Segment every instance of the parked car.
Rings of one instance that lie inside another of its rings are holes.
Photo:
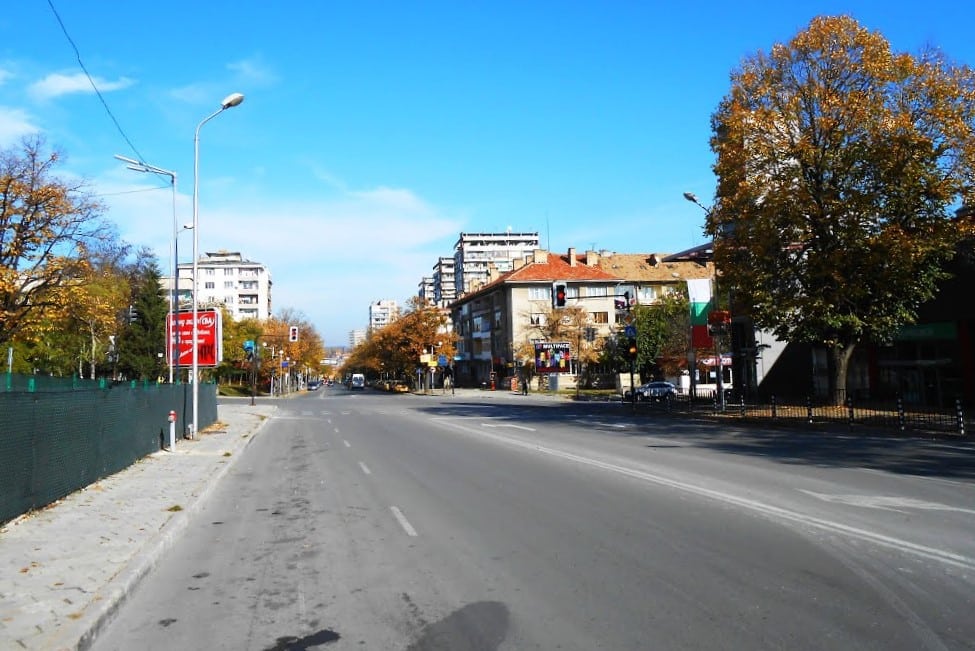
[[[320,385],[320,382],[316,380],[311,380],[307,382],[306,387],[308,391],[314,391],[318,389]]]
[[[642,395],[642,399],[656,401],[663,401],[674,397],[677,393],[676,386],[672,383],[665,381],[654,381],[645,384],[637,388],[638,396]]]
[[[637,400],[642,401],[646,400],[658,402],[662,402],[677,395],[677,389],[674,384],[666,381],[651,381],[636,387],[635,391]],[[630,391],[624,392],[624,400],[630,400]]]

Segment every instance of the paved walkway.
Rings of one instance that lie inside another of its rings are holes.
[[[193,441],[180,441],[175,452],[159,452],[44,509],[7,523],[0,531],[0,650],[55,651],[86,648],[114,611],[156,563],[164,561],[205,496],[228,471],[263,423],[277,407],[243,402],[218,406],[218,423]]]

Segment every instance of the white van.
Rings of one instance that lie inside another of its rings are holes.
[[[354,373],[351,378],[349,388],[353,390],[364,389],[365,383],[364,375],[359,373]]]

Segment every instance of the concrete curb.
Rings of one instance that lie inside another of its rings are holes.
[[[216,470],[208,475],[202,489],[186,507],[167,521],[156,536],[142,547],[109,583],[96,591],[91,600],[91,605],[82,617],[53,631],[49,639],[43,641],[46,649],[76,649],[83,651],[90,648],[98,635],[113,618],[129,596],[154,568],[166,552],[175,545],[178,538],[188,526],[192,517],[200,511],[222,478],[233,468],[242,453],[264,427],[269,418],[262,418],[253,430],[242,432],[234,439],[227,462],[219,464]]]

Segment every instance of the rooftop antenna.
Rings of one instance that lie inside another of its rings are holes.
[[[545,214],[546,226],[546,238],[547,242],[546,247],[547,250],[551,251],[550,231],[549,224],[549,215],[547,210]]]

